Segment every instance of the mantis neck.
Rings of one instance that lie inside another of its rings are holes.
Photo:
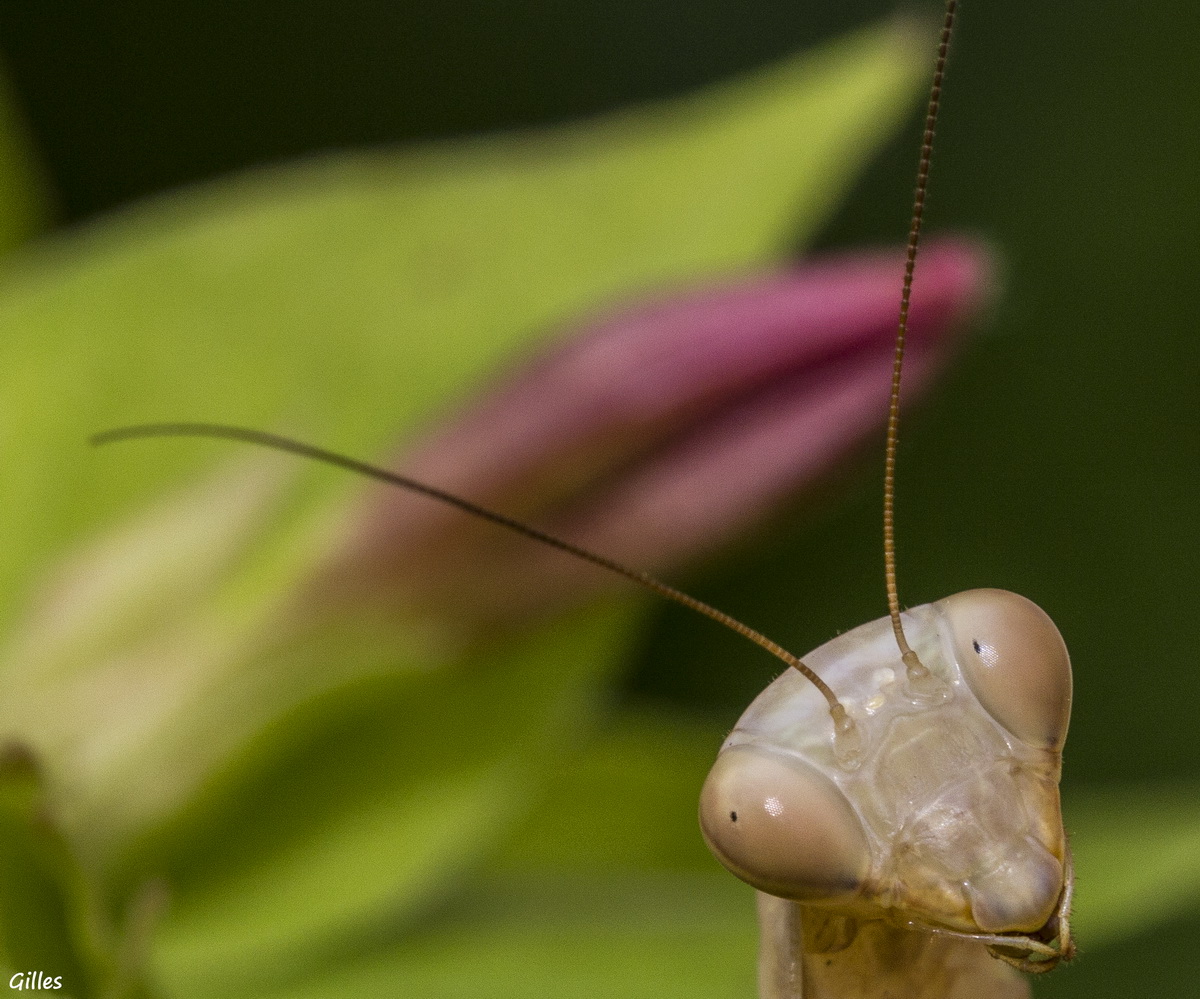
[[[896,927],[881,919],[865,919],[757,893],[761,937],[758,970],[760,999],[989,999],[1028,999],[1030,991],[1024,976],[989,955],[983,943]]]

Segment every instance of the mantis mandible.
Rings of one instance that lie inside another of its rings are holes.
[[[1069,919],[1073,880],[1070,854],[1060,815],[1058,781],[1071,701],[1071,669],[1063,640],[1047,615],[1024,597],[998,590],[972,590],[901,613],[896,581],[893,505],[900,391],[908,313],[945,59],[957,5],[948,0],[921,154],[902,294],[890,399],[884,495],[884,546],[889,615],[840,636],[801,659],[732,617],[644,573],[423,483],[279,435],[223,425],[176,423],[128,427],[100,434],[97,443],[149,436],[207,436],[238,440],[303,455],[418,492],[605,568],[723,624],[779,658],[790,667],[751,704],[721,749],[700,799],[703,836],[725,867],[759,890],[761,942],[759,983],[761,999],[907,997],[1009,999],[1029,994],[1021,971],[1045,971],[1072,955]]]

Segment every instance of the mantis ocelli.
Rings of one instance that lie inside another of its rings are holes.
[[[896,584],[893,504],[900,387],[906,325],[944,64],[957,4],[949,0],[931,96],[917,182],[893,372],[884,493],[885,561],[890,615],[842,634],[801,659],[722,612],[646,574],[423,483],[277,435],[224,425],[177,423],[125,427],[98,435],[97,442],[152,436],[207,436],[238,440],[299,454],[416,491],[608,569],[730,627],[784,661],[789,667],[747,709],[722,747],[701,796],[700,820],[704,838],[723,865],[759,891],[761,999],[867,999],[873,997],[1016,999],[1029,991],[1018,971],[1046,971],[1074,952],[1068,924],[1074,876],[1060,812],[1058,782],[1071,702],[1071,669],[1064,642],[1048,616],[1026,598],[1000,590],[971,590],[901,613]]]

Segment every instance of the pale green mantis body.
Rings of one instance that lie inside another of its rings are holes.
[[[891,615],[848,632],[801,660],[725,614],[645,575],[431,487],[273,435],[227,427],[177,423],[115,431],[102,438],[190,434],[241,439],[325,460],[428,495],[605,567],[735,629],[792,666],[753,702],[723,746],[701,800],[701,821],[706,839],[724,865],[758,890],[762,944],[759,973],[761,999],[870,999],[876,997],[1015,999],[1029,990],[1018,970],[1044,971],[1070,955],[1071,861],[1059,810],[1058,779],[1071,702],[1071,668],[1061,637],[1046,615],[1023,597],[997,590],[972,590],[901,614],[895,588],[892,506],[899,384],[906,319],[941,75],[955,4],[950,0],[918,182],[894,373],[885,494],[885,550]]]

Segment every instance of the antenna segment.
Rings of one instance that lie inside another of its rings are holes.
[[[885,578],[892,627],[911,684],[918,687],[929,686],[931,674],[908,644],[901,619],[896,577],[895,530],[894,514],[895,498],[895,475],[900,413],[900,390],[912,286],[921,232],[935,132],[948,49],[956,12],[957,0],[947,0],[933,80],[931,85],[916,181],[895,347],[886,441],[883,511]]]
[[[90,439],[93,445],[156,437],[196,437],[232,440],[293,454],[415,492],[569,554],[618,575],[714,621],[744,637],[803,675],[825,698],[834,724],[833,750],[845,767],[856,767],[862,758],[863,738],[856,725],[828,684],[798,657],[753,628],[643,571],[639,571],[460,497],[377,466],[277,434],[230,425],[195,422],[172,422],[130,426],[98,433]],[[900,386],[911,294],[944,70],[957,4],[956,0],[948,0],[928,106],[916,184],[894,357],[886,443],[884,493],[884,557],[889,609],[896,640],[906,667],[910,689],[923,698],[937,697],[941,682],[930,673],[907,643],[901,622],[896,581],[894,513],[896,452],[898,439]]]
[[[828,684],[799,658],[766,636],[716,608],[645,573],[585,549],[524,523],[437,488],[376,466],[281,435],[230,425],[190,422],[174,422],[132,426],[110,430],[94,435],[89,441],[94,445],[155,437],[201,437],[238,441],[292,454],[337,467],[423,495],[562,551],[614,573],[729,628],[798,671],[818,689],[827,702],[835,727],[835,743],[839,743],[845,755],[853,755],[858,744],[854,723]]]

